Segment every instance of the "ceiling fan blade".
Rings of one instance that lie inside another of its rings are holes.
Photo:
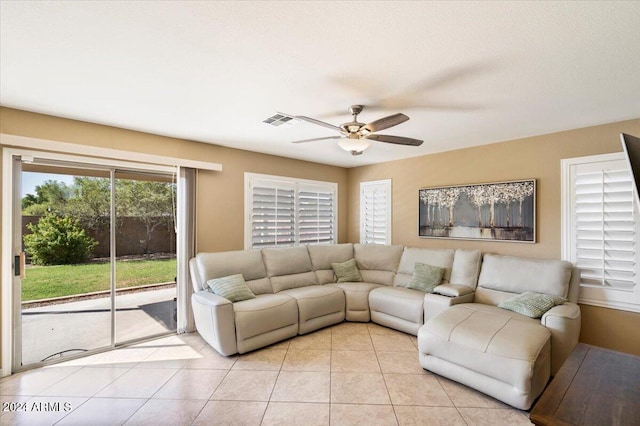
[[[341,136],[329,136],[325,137],[321,137],[308,139],[300,140],[293,141],[292,143],[302,143],[318,141],[325,140],[339,139],[343,137]]]
[[[420,146],[423,142],[422,140],[398,136],[388,135],[384,135],[372,134],[365,137],[366,139],[395,144],[404,145],[416,146]]]
[[[294,116],[294,118],[299,120],[308,122],[312,124],[314,124],[325,127],[335,130],[339,132],[341,131],[341,128],[337,126],[328,123],[312,118],[304,116]]]
[[[393,115],[382,118],[369,123],[363,127],[371,133],[389,128],[397,125],[409,120],[409,117],[402,113],[398,113]]]

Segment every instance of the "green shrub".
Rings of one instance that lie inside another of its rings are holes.
[[[32,263],[43,265],[55,265],[81,263],[87,261],[90,257],[94,248],[98,243],[81,228],[78,220],[68,216],[59,216],[52,213],[48,213],[40,218],[37,224],[27,224],[28,229],[33,233],[24,236],[24,243],[26,252],[31,255]]]

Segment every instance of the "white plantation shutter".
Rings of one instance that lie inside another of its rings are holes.
[[[277,246],[289,246],[295,243],[295,190],[280,183],[258,181],[252,186],[251,233],[251,246],[255,248]]]
[[[300,244],[312,244],[333,243],[335,240],[335,218],[334,216],[336,200],[334,191],[330,188],[319,186],[307,186],[301,185],[298,191],[298,232]]]
[[[581,302],[630,310],[640,310],[640,240],[640,232],[637,212],[634,205],[632,178],[626,162],[607,155],[605,161],[597,161],[589,156],[569,167],[569,178],[571,206],[568,215],[569,228],[568,259],[581,269]]]
[[[288,246],[308,244],[334,243],[336,239],[337,184],[332,183],[324,183],[313,181],[299,180],[282,177],[245,173],[245,209],[247,217],[245,224],[245,248],[254,248]]]
[[[363,244],[391,244],[391,180],[382,180],[380,181],[362,182],[360,190],[360,242]]]

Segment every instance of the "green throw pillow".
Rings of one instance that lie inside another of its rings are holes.
[[[546,312],[553,307],[564,303],[568,300],[563,297],[540,293],[532,292],[526,292],[499,304],[498,307],[519,313],[532,318],[539,318]]]
[[[428,293],[432,293],[434,288],[440,284],[444,275],[445,268],[438,267],[418,262],[416,262],[414,268],[414,272],[410,282],[408,283],[407,288],[418,290]]]
[[[242,274],[233,275],[209,280],[206,282],[213,292],[215,294],[225,298],[232,302],[237,302],[255,298],[256,296],[246,284]]]
[[[363,280],[356,265],[355,259],[352,259],[345,262],[339,263],[332,263],[331,265],[337,278],[337,283],[348,282],[359,282],[363,281]]]

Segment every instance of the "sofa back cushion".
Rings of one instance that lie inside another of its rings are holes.
[[[404,247],[399,245],[354,244],[354,257],[356,260],[357,265],[364,282],[387,285],[392,285]]]
[[[353,248],[353,244],[349,243],[343,244],[317,245],[311,245],[307,246],[311,260],[313,269],[314,269],[320,284],[332,283],[336,283],[335,275],[331,265],[333,263],[342,263],[354,258]]]
[[[318,284],[318,279],[312,269],[312,263],[306,246],[265,249],[262,250],[262,256],[270,282],[275,293],[288,289]]]
[[[484,256],[475,296],[474,302],[496,305],[514,296],[514,294],[519,294],[529,291],[563,297],[567,297],[573,267],[570,262],[557,260],[540,260],[498,255],[486,254]]]
[[[457,249],[455,252],[451,276],[449,282],[452,284],[469,286],[471,289],[475,289],[477,285],[482,261],[482,253],[478,250],[467,250]]]
[[[441,284],[449,283],[450,281],[454,259],[454,250],[444,249],[435,249],[415,248],[405,247],[401,257],[393,283],[394,286],[407,287],[413,276],[416,262],[445,269]]]
[[[247,285],[255,295],[262,294],[273,293],[270,281],[267,277],[267,273],[262,258],[261,250],[247,250],[244,251],[210,252],[197,254],[195,260],[198,279],[193,279],[194,291],[206,289],[206,283],[209,279],[224,277],[241,273]]]

